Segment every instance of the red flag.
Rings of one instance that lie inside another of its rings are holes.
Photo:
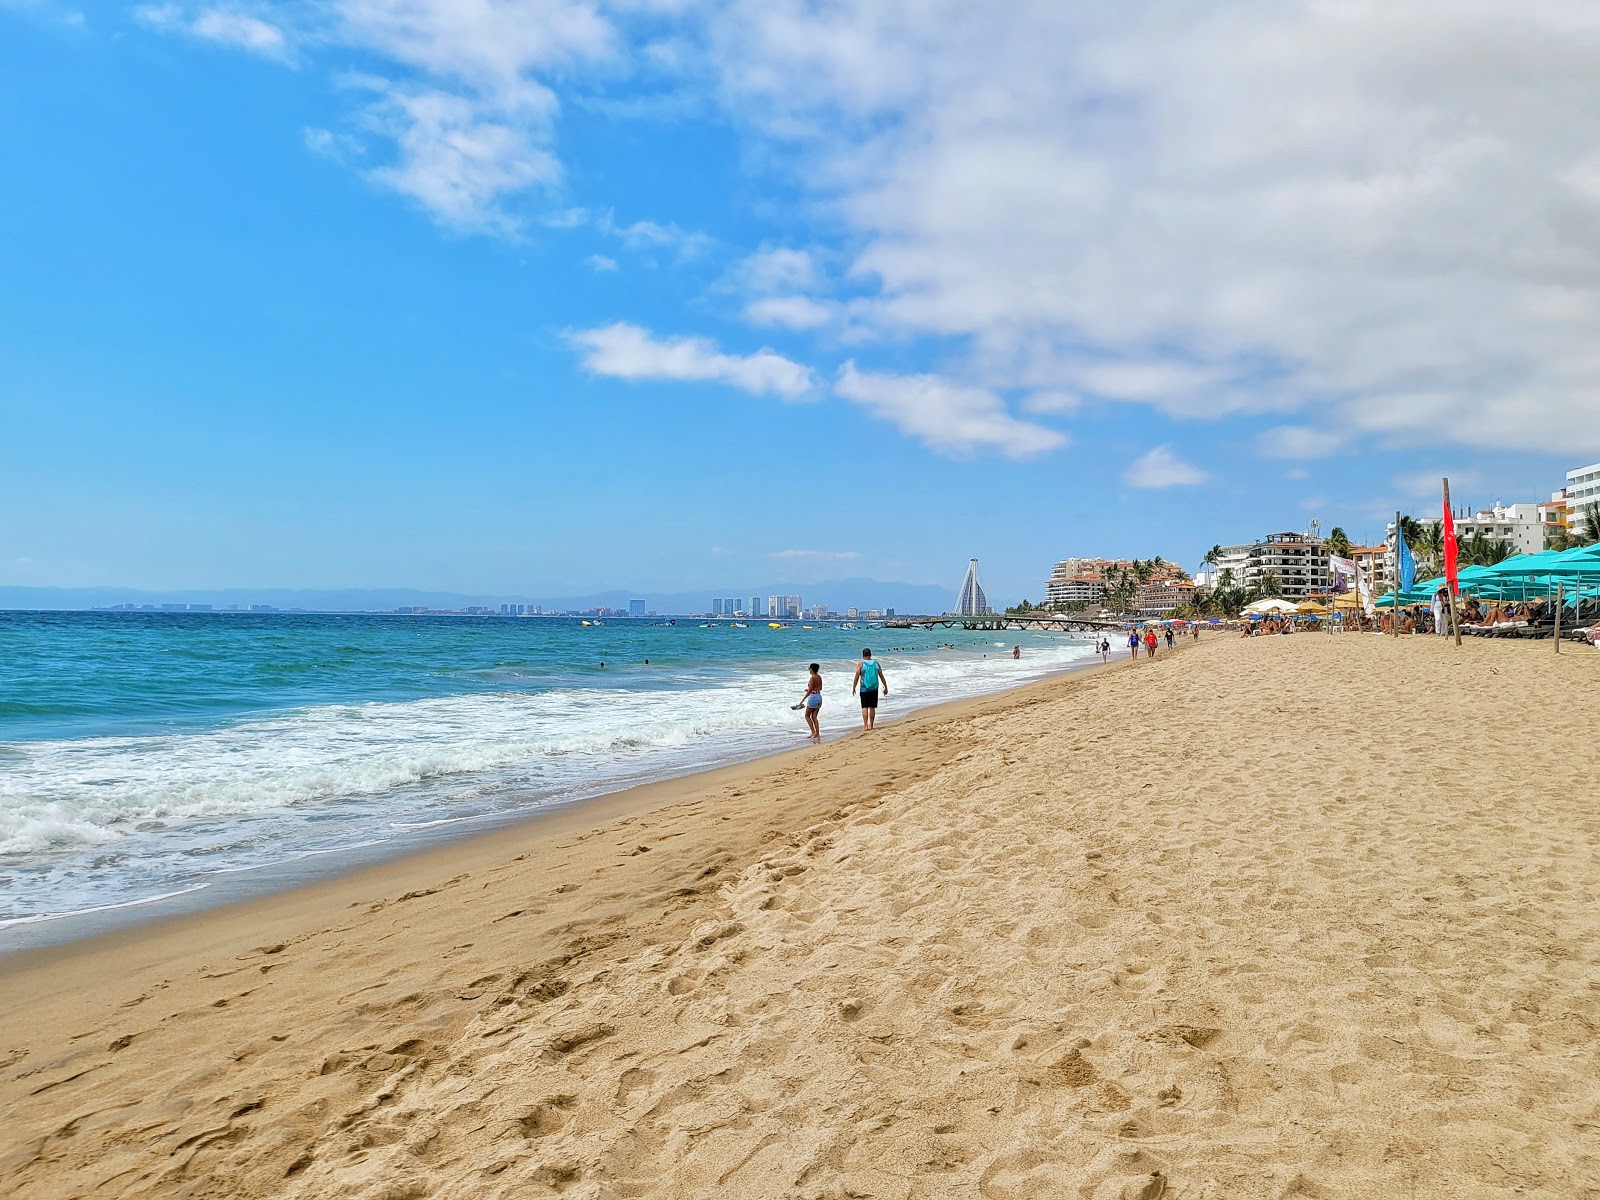
[[[1442,535],[1444,572],[1452,596],[1459,594],[1458,579],[1458,543],[1452,514],[1447,503],[1443,509]]]

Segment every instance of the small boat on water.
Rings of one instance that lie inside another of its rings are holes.
[[[586,619],[581,621],[581,627],[591,627],[594,623]]]
[[[768,622],[768,629],[782,629],[786,627],[783,624],[776,622]]]
[[[698,627],[702,629],[710,629],[714,627],[711,623],[701,623]]]
[[[730,627],[736,629],[744,629],[748,628],[748,624],[741,622],[733,622]]]

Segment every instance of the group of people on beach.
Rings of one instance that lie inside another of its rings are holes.
[[[1164,638],[1167,648],[1172,649],[1175,644],[1175,634],[1172,627],[1168,625],[1160,636],[1154,628],[1147,628],[1142,631],[1137,628],[1130,631],[1127,641],[1131,660],[1137,660],[1141,648],[1145,651],[1145,658],[1155,658],[1160,643]],[[1101,651],[1103,660],[1108,657],[1109,643],[1102,641]]]
[[[864,648],[860,660],[856,665],[852,683],[852,695],[859,695],[863,730],[874,730],[880,694],[886,697],[889,691],[886,676],[879,661],[874,658],[871,648]],[[821,741],[819,718],[823,696],[823,683],[820,664],[814,662],[808,665],[809,675],[805,693],[796,708],[803,708],[810,740]]]

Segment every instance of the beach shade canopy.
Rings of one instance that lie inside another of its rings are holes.
[[[1248,615],[1263,615],[1277,613],[1292,613],[1296,611],[1296,606],[1288,601],[1280,599],[1262,599],[1245,606],[1242,612]]]
[[[1295,606],[1294,610],[1297,614],[1318,616],[1327,613],[1327,607],[1315,601],[1307,599],[1302,601]]]
[[[1363,607],[1358,591],[1349,592],[1341,593],[1334,597],[1333,606],[1336,611],[1358,611]]]

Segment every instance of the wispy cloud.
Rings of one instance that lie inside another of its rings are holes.
[[[703,232],[683,229],[673,223],[663,224],[649,220],[639,220],[629,223],[618,223],[611,212],[604,212],[595,221],[595,228],[603,235],[614,238],[627,248],[635,251],[656,250],[671,250],[681,259],[693,258],[704,252],[712,243],[712,239]]]
[[[796,559],[837,561],[852,560],[861,557],[858,551],[827,551],[803,549],[786,549],[769,552],[768,557],[774,559]]]
[[[552,184],[561,177],[560,164],[529,129],[528,113],[508,114],[474,99],[437,89],[412,90],[379,79],[363,78],[351,81],[378,94],[367,110],[367,128],[381,132],[396,148],[395,162],[366,171],[369,178],[414,200],[442,224],[461,231],[515,234],[522,223],[503,206],[504,198],[536,184]]]
[[[965,456],[992,451],[1011,458],[1027,458],[1066,446],[1068,440],[1065,433],[1012,416],[997,393],[930,374],[912,375],[862,371],[851,360],[842,366],[833,385],[835,394],[898,426],[904,433],[945,454]]]
[[[181,34],[246,51],[266,58],[288,62],[291,56],[287,34],[282,27],[260,17],[238,9],[222,7],[204,7],[190,11],[175,3],[139,6],[133,11],[136,18],[148,26],[165,32]]]
[[[815,380],[811,369],[765,348],[744,356],[723,353],[712,340],[694,337],[658,337],[638,326],[621,322],[606,326],[567,334],[567,341],[581,352],[583,367],[593,374],[633,381],[658,380],[723,383],[754,395],[773,395],[790,401],[804,398],[815,391]]]
[[[1154,448],[1133,462],[1125,471],[1123,477],[1126,483],[1136,488],[1153,489],[1201,484],[1207,481],[1208,475],[1199,468],[1179,458],[1168,445],[1162,444]]]
[[[765,297],[749,302],[744,309],[745,319],[755,325],[765,327],[779,327],[797,330],[809,330],[826,325],[836,319],[837,305],[798,295],[785,296]]]
[[[591,254],[583,261],[596,272],[610,272],[618,270],[618,264],[615,259],[599,254]]]
[[[1285,426],[1267,429],[1256,437],[1257,452],[1266,457],[1288,459],[1315,459],[1329,456],[1343,448],[1347,442],[1345,435],[1333,431],[1300,426]]]

